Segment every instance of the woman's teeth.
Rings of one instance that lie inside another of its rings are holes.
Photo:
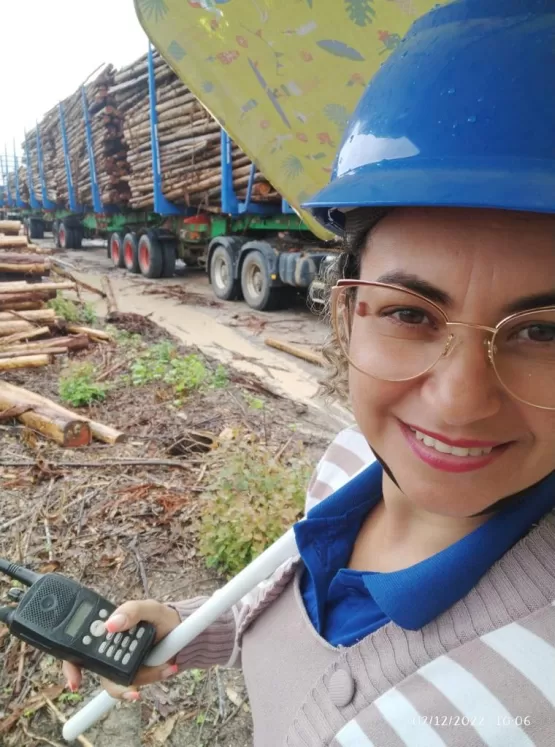
[[[411,431],[415,434],[417,439],[422,442],[427,446],[441,453],[450,454],[460,457],[465,457],[470,456],[475,457],[487,455],[491,453],[493,447],[477,448],[468,448],[453,446],[447,444],[441,441],[431,437],[417,430],[411,428]]]

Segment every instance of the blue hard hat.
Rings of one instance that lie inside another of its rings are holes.
[[[433,10],[415,22],[405,39],[370,82],[349,123],[335,161],[330,183],[305,205],[325,227],[341,234],[345,224],[345,212],[357,207],[384,208],[399,206],[440,206],[490,208],[555,213],[555,0],[459,0]]]

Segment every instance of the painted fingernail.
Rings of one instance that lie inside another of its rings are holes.
[[[136,701],[140,699],[140,693],[136,691],[128,691],[130,692],[125,692],[122,696],[122,698],[128,701]]]
[[[171,677],[178,673],[178,666],[176,665],[172,665],[163,670],[162,675],[161,675],[163,679],[166,679]]]
[[[79,687],[78,685],[72,682],[68,682],[67,684],[72,693],[74,693],[78,691]]]
[[[116,613],[107,620],[105,625],[109,632],[114,632],[122,629],[126,626],[127,622],[127,617],[122,613]]]

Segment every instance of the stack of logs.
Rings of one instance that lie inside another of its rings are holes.
[[[85,89],[100,196],[105,205],[127,205],[130,196],[127,175],[129,171],[123,139],[122,117],[115,108],[113,96],[109,96],[108,91],[113,82],[114,68],[109,64]],[[70,168],[77,204],[92,206],[92,189],[84,117],[82,93],[80,89],[62,102],[69,154]],[[48,198],[61,207],[68,207],[68,191],[59,106],[55,106],[45,117],[39,125],[43,154],[44,172]],[[23,147],[28,151],[34,189],[37,196],[41,196],[36,131],[32,130],[27,136]]]
[[[17,369],[42,367],[52,362],[55,356],[64,355],[87,348],[91,341],[108,341],[112,338],[104,332],[66,323],[57,317],[55,311],[47,306],[47,302],[55,297],[59,291],[77,289],[74,282],[43,280],[51,271],[50,260],[38,246],[27,244],[27,237],[20,235],[22,225],[16,221],[0,221],[0,372]],[[111,444],[124,440],[124,434],[112,428],[70,411],[51,400],[0,379],[0,420],[6,421],[15,419],[64,447],[80,447],[89,445],[93,438]],[[10,276],[30,278],[23,280],[9,280]]]
[[[152,209],[154,200],[147,55],[117,71],[109,64],[86,89],[96,168],[101,199],[104,204],[139,209]],[[221,162],[220,129],[217,123],[159,55],[154,54],[161,170],[163,177],[162,189],[166,198],[180,205],[196,206],[217,212],[221,209]],[[89,158],[86,143],[81,89],[62,102],[70,153],[70,165],[77,203],[91,207],[92,201]],[[60,207],[68,207],[68,194],[59,109],[57,105],[47,114],[39,125],[43,154],[44,171],[48,198]],[[234,187],[240,199],[245,199],[251,166],[248,157],[234,144],[232,154]],[[40,198],[42,192],[40,184],[36,134],[34,130],[27,135],[26,147],[35,193]],[[251,198],[253,202],[280,202],[278,194],[262,174],[256,173]],[[25,172],[19,183],[28,184]]]
[[[93,330],[65,323],[57,317],[55,311],[47,306],[47,302],[55,297],[60,290],[76,290],[73,282],[52,282],[48,279],[51,269],[51,260],[47,255],[48,250],[27,243],[27,236],[20,235],[21,225],[18,221],[0,221],[0,371],[44,366],[50,364],[54,356],[85,349],[89,344],[90,339],[111,339],[100,330]]]
[[[219,209],[222,176],[221,167],[220,126],[159,56],[154,56],[155,67],[158,125],[163,194],[166,198],[178,204],[199,206],[209,209]],[[144,57],[116,74],[114,91],[119,111],[125,110],[124,132],[131,172],[130,185],[132,195],[131,206],[135,208],[146,208],[153,203],[153,187],[147,64],[148,60]],[[251,167],[249,159],[237,146],[233,146],[232,154],[234,186],[240,198],[245,198]],[[262,174],[256,173],[252,195],[253,201],[279,201],[279,196]]]

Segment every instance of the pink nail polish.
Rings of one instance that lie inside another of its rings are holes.
[[[127,700],[130,701],[138,701],[140,698],[140,694],[141,693],[132,691],[133,692],[128,692],[124,693],[122,697]]]

